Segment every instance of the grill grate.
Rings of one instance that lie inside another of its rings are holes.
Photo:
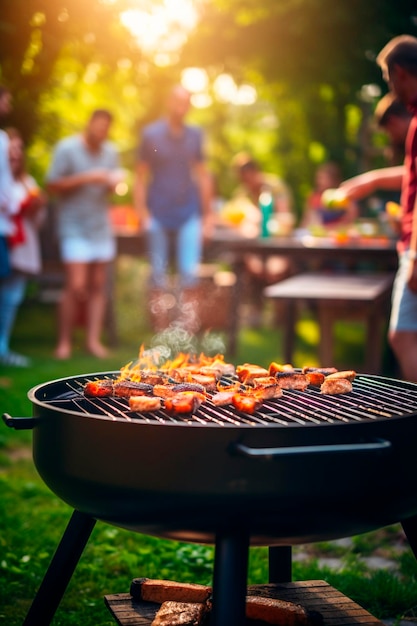
[[[150,424],[162,424],[177,423],[226,426],[269,426],[273,425],[278,427],[346,423],[381,420],[393,417],[409,416],[417,412],[417,386],[411,383],[368,375],[358,375],[353,384],[353,391],[345,395],[332,396],[321,394],[319,389],[310,387],[305,391],[284,390],[282,398],[265,401],[256,414],[250,415],[239,412],[232,406],[217,407],[208,399],[193,415],[179,416],[171,416],[163,410],[140,414],[130,411],[127,399],[115,397],[93,398],[83,396],[83,388],[86,382],[100,378],[116,379],[118,375],[114,373],[99,375],[93,375],[65,380],[64,390],[54,395],[46,394],[44,389],[43,402],[58,409],[93,416],[107,417],[113,420],[124,420]],[[230,378],[223,383],[233,382]]]

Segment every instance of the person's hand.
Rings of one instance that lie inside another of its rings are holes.
[[[410,261],[408,277],[407,283],[409,288],[412,292],[417,293],[417,259],[410,259]]]

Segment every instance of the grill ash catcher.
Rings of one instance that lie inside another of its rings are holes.
[[[51,622],[97,520],[140,533],[190,542],[215,544],[211,626],[240,626],[244,625],[249,546],[253,545],[269,546],[269,582],[282,583],[291,581],[291,546],[355,535],[400,522],[417,559],[417,478],[415,452],[417,433],[417,384],[377,376],[357,375],[350,394],[326,397],[313,387],[302,392],[286,390],[281,398],[266,401],[254,415],[241,414],[231,407],[217,407],[208,399],[194,414],[176,418],[161,410],[146,414],[131,413],[126,398],[86,398],[82,391],[89,380],[117,377],[120,372],[106,372],[56,380],[35,387],[27,393],[33,408],[33,417],[2,416],[6,425],[16,429],[33,429],[33,459],[38,472],[48,487],[74,511],[26,617],[23,626],[47,626]]]

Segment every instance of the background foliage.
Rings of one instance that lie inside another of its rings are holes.
[[[412,0],[370,0],[366,2],[335,0],[193,0],[199,18],[183,47],[175,51],[161,63],[156,50],[150,51],[121,23],[120,14],[131,7],[150,11],[165,0],[0,0],[0,77],[14,93],[15,109],[8,123],[18,127],[29,144],[31,169],[41,180],[49,161],[51,148],[57,138],[81,128],[92,108],[105,104],[114,110],[116,117],[114,136],[127,167],[134,167],[134,150],[141,127],[162,112],[165,92],[172,83],[179,80],[183,69],[190,66],[205,68],[212,105],[193,111],[193,120],[205,125],[210,164],[222,195],[228,195],[234,183],[230,170],[231,157],[243,148],[252,151],[265,168],[282,175],[292,187],[299,210],[311,184],[317,163],[329,158],[340,160],[346,176],[383,162],[380,139],[373,131],[370,120],[378,94],[387,91],[375,62],[376,54],[391,37],[402,33],[417,34],[416,19],[417,11]],[[241,105],[220,100],[213,91],[216,78],[225,73],[232,77],[236,85],[249,84],[256,88],[258,98],[252,105]]]

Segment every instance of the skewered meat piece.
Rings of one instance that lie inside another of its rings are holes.
[[[332,378],[327,377],[320,388],[322,394],[334,395],[348,393],[352,391],[353,387],[352,382],[346,379],[340,378],[330,379]]]
[[[356,376],[356,372],[352,370],[345,370],[343,371],[338,371],[334,373],[332,373],[327,376],[326,375],[326,380],[343,379],[344,379],[351,381],[352,383]]]
[[[309,386],[309,381],[306,375],[302,373],[296,372],[277,372],[275,377],[279,386],[283,389],[298,390],[303,391]]]
[[[205,399],[204,395],[200,393],[191,391],[184,391],[175,394],[171,397],[165,399],[165,408],[168,413],[172,415],[189,414],[196,412]]]
[[[135,412],[144,413],[153,411],[161,409],[161,398],[153,396],[139,395],[141,396],[129,396],[129,406],[130,410]]]
[[[199,603],[165,601],[161,606],[150,626],[202,626],[207,610],[205,604]]]
[[[84,395],[92,397],[108,397],[113,395],[113,380],[109,379],[103,379],[99,380],[88,381],[84,386]]]
[[[114,384],[114,395],[118,397],[123,397],[128,398],[133,395],[135,396],[144,395],[153,395],[153,386],[147,383],[139,382],[134,381],[126,379],[122,379]]]
[[[203,603],[207,601],[211,595],[212,591],[212,587],[195,583],[175,582],[177,581],[144,578],[136,578],[131,581],[130,593],[135,600],[161,603],[168,601]]]

